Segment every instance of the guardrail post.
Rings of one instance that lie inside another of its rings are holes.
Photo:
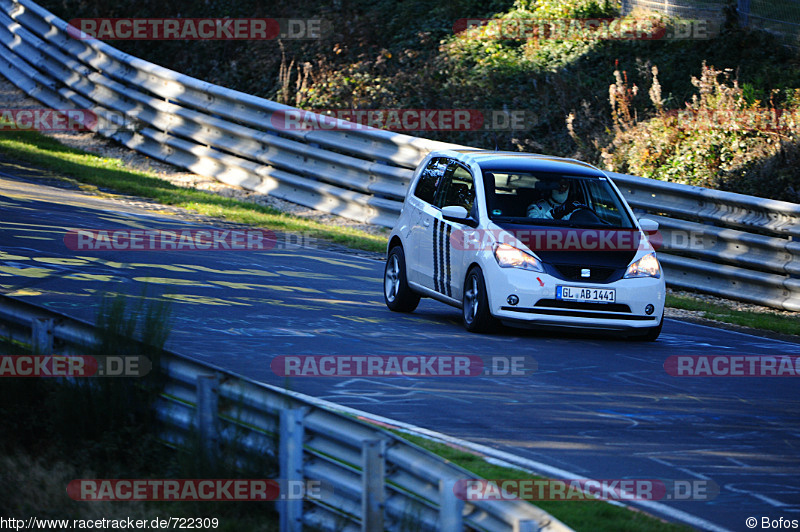
[[[34,318],[32,321],[31,343],[33,354],[40,355],[49,356],[53,354],[53,337],[54,319],[50,318]]]
[[[375,531],[379,532],[384,530],[385,480],[385,440],[378,439],[362,441],[362,531],[369,532]]]
[[[513,528],[513,532],[538,532],[540,529],[539,525],[536,521],[532,520],[517,521]]]
[[[440,511],[440,530],[453,531],[463,531],[463,519],[464,501],[456,496],[454,489],[458,481],[454,479],[442,479],[439,483],[439,488],[441,500]]]
[[[200,438],[200,442],[206,459],[210,462],[215,458],[219,438],[218,421],[218,379],[216,375],[199,375],[197,378],[197,427]]]
[[[307,410],[306,408],[280,410],[280,419],[279,464],[279,473],[282,481],[281,490],[283,496],[284,487],[293,482],[303,482],[303,458],[304,424],[303,419]],[[280,532],[302,532],[302,521],[303,499],[291,500],[286,499],[277,501],[277,506],[280,516]]]

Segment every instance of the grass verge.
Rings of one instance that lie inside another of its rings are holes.
[[[372,235],[355,229],[332,226],[290,215],[272,208],[221,196],[208,192],[180,187],[157,177],[154,173],[127,169],[121,160],[100,156],[62,145],[56,140],[36,132],[4,132],[0,139],[0,153],[74,179],[79,182],[111,190],[117,193],[133,195],[154,200],[160,203],[183,208],[205,215],[224,219],[231,222],[240,223],[285,232],[302,232],[309,236],[353,248],[384,253],[387,242],[387,237]]]
[[[577,501],[534,501],[533,504],[552,515],[577,531],[652,532],[687,532],[694,529],[686,525],[666,522],[645,513],[622,506],[610,504],[606,501],[581,500]],[[485,479],[538,479],[543,478],[518,469],[491,464],[480,456],[442,443],[432,441],[425,438],[394,430],[396,434]]]
[[[791,335],[800,335],[800,321],[794,316],[779,315],[771,312],[765,312],[734,310],[723,305],[706,302],[691,297],[668,294],[666,298],[666,306],[673,308],[702,312],[702,317],[708,319],[756,329]]]

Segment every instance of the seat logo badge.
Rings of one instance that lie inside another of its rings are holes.
[[[589,278],[591,274],[590,269],[584,268],[582,269],[581,270],[581,277],[584,278]]]

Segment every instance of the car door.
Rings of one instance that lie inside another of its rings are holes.
[[[410,223],[411,229],[408,239],[409,248],[406,252],[408,265],[407,269],[409,282],[425,286],[429,284],[424,280],[432,275],[432,267],[429,263],[429,255],[424,255],[420,252],[420,248],[430,243],[432,239],[434,213],[439,209],[435,205],[436,192],[442,181],[447,165],[445,158],[433,158],[426,166],[416,184],[414,192],[407,203],[407,207],[411,209],[410,216]]]
[[[425,286],[445,296],[458,300],[462,298],[464,271],[468,253],[462,246],[453,246],[454,232],[471,231],[471,226],[444,220],[440,209],[447,206],[463,206],[476,220],[475,190],[473,176],[466,167],[455,161],[450,161],[444,174],[444,178],[438,188],[436,198],[436,209],[431,212],[432,233],[430,240],[420,247],[420,254],[429,256],[430,272],[425,275]],[[454,234],[457,240],[459,234]]]

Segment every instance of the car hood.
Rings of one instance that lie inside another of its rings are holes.
[[[554,264],[618,269],[627,267],[633,260],[639,250],[651,247],[637,228],[627,229],[580,228],[534,225],[527,225],[499,222],[491,222],[510,236],[497,239],[513,245],[514,239],[525,247],[547,264]]]

